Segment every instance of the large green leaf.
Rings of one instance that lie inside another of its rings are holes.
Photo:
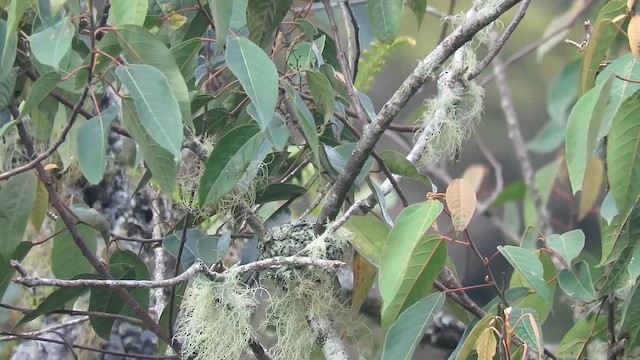
[[[111,6],[108,19],[107,24],[111,26],[115,26],[127,24],[132,24],[142,26],[144,23],[148,10],[149,4],[148,0],[110,0]]]
[[[593,87],[596,81],[596,75],[601,63],[605,58],[608,50],[615,38],[618,32],[619,26],[611,21],[626,12],[626,0],[612,0],[603,6],[598,14],[596,22],[588,44],[584,52],[580,81],[581,94],[584,94]]]
[[[600,336],[606,334],[607,326],[607,316],[598,316],[580,320],[571,328],[567,331],[562,339],[558,348],[554,353],[560,358],[567,359],[578,359],[581,353],[583,359],[585,355],[586,345]]]
[[[407,4],[411,10],[413,12],[419,27],[420,27],[424,17],[426,10],[427,4],[427,0],[407,0]]]
[[[512,328],[514,328],[517,336],[532,349],[537,352],[541,352],[544,344],[540,322],[535,311],[527,308],[512,308],[510,315],[510,324]]]
[[[53,240],[53,245],[51,259],[51,268],[52,272],[57,278],[64,279],[70,279],[77,275],[85,273],[90,273],[94,270],[92,266],[82,253],[80,249],[76,244],[71,235],[62,221],[58,221],[56,225],[56,235]],[[96,231],[91,227],[84,224],[78,224],[77,228],[80,234],[91,251],[95,252],[97,248],[96,237]]]
[[[325,123],[326,123],[332,119],[335,108],[335,98],[334,91],[331,84],[324,74],[317,70],[307,70],[305,73],[309,88],[310,93],[314,100],[316,109],[323,114]]]
[[[263,135],[257,126],[249,125],[245,125],[236,128],[230,131],[221,138],[211,153],[206,163],[198,191],[199,197],[199,202],[201,206],[213,204],[234,187],[242,177],[244,173],[258,151],[262,141]]]
[[[379,40],[386,43],[392,43],[400,29],[403,13],[404,6],[402,0],[367,0],[369,19],[373,32],[378,39]]]
[[[13,252],[6,257],[0,253],[0,298],[3,298],[6,291],[8,287],[15,272],[15,268],[11,265],[11,259],[19,262],[23,260],[33,245],[31,242],[25,242],[20,243]]]
[[[625,301],[623,313],[621,321],[622,323],[622,329],[628,332],[631,336],[629,346],[630,349],[636,346],[639,339],[638,337],[640,330],[640,284],[636,284],[630,292]]]
[[[55,72],[48,72],[43,75],[36,80],[26,98],[21,110],[21,117],[23,117],[36,107],[56,86],[61,80],[61,75]]]
[[[575,265],[573,269],[562,269],[559,275],[558,280],[559,285],[562,290],[573,299],[595,300],[596,296],[594,287],[588,264],[584,261],[580,261]]]
[[[606,66],[598,76],[596,81],[596,85],[611,79],[611,85],[609,101],[603,117],[603,123],[598,137],[603,137],[608,133],[615,115],[624,101],[638,90],[640,90],[640,84],[633,82],[623,80],[614,76],[617,75],[627,79],[636,79],[640,78],[640,62],[636,60],[633,54],[629,53],[616,59],[610,64]]]
[[[209,5],[211,13],[215,26],[216,41],[219,51],[223,50],[230,29],[235,31],[246,25],[246,17],[248,0],[236,0],[232,1],[224,0],[209,0]]]
[[[170,85],[162,72],[152,66],[132,64],[116,67],[116,75],[127,89],[132,99],[138,115],[146,131],[154,141],[177,157],[181,150],[183,135],[182,122],[180,118],[180,109],[177,101],[171,92]]]
[[[79,128],[77,133],[78,151],[78,157],[80,168],[83,174],[88,181],[93,184],[98,184],[103,178],[106,165],[106,155],[108,144],[108,138],[111,124],[118,114],[118,108],[114,106],[106,110],[100,115],[95,117],[88,121]]]
[[[532,308],[538,315],[542,324],[547,320],[552,308],[542,296],[536,292],[531,292],[518,301],[510,303],[511,306],[523,308]],[[557,271],[550,254],[543,251],[536,251],[536,254],[543,266],[543,278],[545,282],[549,283],[550,298],[553,299],[558,285],[554,280],[557,276]],[[519,271],[513,271],[509,284],[509,288],[525,288],[530,289],[533,287]]]
[[[9,29],[6,20],[0,19],[0,75],[3,75],[10,71],[13,68],[17,50],[17,43],[18,41],[17,32]]]
[[[192,126],[189,95],[187,86],[174,57],[169,49],[157,38],[146,29],[137,25],[125,24],[117,27],[115,31],[118,41],[126,58],[127,62],[135,64],[144,64],[155,67],[162,72],[168,81],[171,90],[175,98],[178,102],[183,123]]]
[[[425,184],[430,191],[431,189],[432,185],[429,177],[420,173],[414,164],[413,164],[398,152],[390,150],[381,152],[380,156],[391,173],[419,181]]]
[[[36,60],[44,65],[50,66],[56,69],[60,67],[60,63],[67,54],[71,48],[71,44],[75,34],[75,28],[71,21],[70,17],[64,17],[56,24],[30,36],[29,35],[30,48]]]
[[[624,216],[629,213],[638,200],[640,193],[640,123],[636,117],[640,108],[640,90],[624,101],[614,119],[608,138],[606,159],[608,180],[620,214]]]
[[[2,235],[0,239],[0,254],[6,257],[10,256],[16,249],[22,240],[34,205],[36,196],[37,178],[33,172],[25,172],[10,178],[7,182],[3,184],[0,190],[0,213],[5,216],[0,216],[0,229],[2,229]]]
[[[585,243],[585,236],[581,229],[576,229],[560,235],[554,234],[547,237],[546,244],[563,258],[568,265],[579,255],[583,248]]]
[[[247,39],[235,36],[228,36],[225,54],[226,64],[240,82],[242,86],[254,105],[256,109],[258,117],[257,121],[263,131],[265,130],[273,118],[278,99],[278,75],[277,70],[273,62],[262,49]]]
[[[427,202],[411,205],[403,210],[398,217],[394,226],[387,238],[380,262],[378,282],[383,303],[382,312],[382,324],[385,329],[389,328],[401,312],[424,296],[426,292],[431,289],[433,282],[440,272],[446,260],[446,246],[439,236],[433,236],[425,235],[443,209],[442,203],[435,201],[427,201]]]
[[[465,360],[469,359],[471,354],[475,348],[476,341],[487,328],[491,326],[491,322],[493,321],[495,316],[490,313],[478,321],[474,324],[472,323],[466,330],[462,340],[458,344],[454,352],[449,356],[448,360]],[[472,328],[471,325],[475,325]]]
[[[260,204],[274,201],[285,200],[289,200],[300,196],[306,193],[307,189],[301,186],[293,184],[287,183],[275,183],[269,185],[263,190],[257,194],[256,193],[255,203]]]
[[[270,42],[273,32],[281,23],[294,0],[249,0],[247,8],[246,19],[250,34],[250,40],[262,47],[266,46]]]
[[[601,246],[602,246],[600,266],[608,264],[617,260],[622,252],[629,244],[630,240],[634,239],[634,244],[636,239],[640,236],[640,206],[635,206],[629,213],[616,215],[608,225],[603,224],[601,231]]]
[[[14,90],[19,69],[17,67],[12,69],[3,75],[0,71],[0,111],[2,111],[9,107],[14,96]],[[1,132],[0,131],[0,135],[3,136]]]
[[[386,335],[381,360],[399,360],[403,359],[408,360],[412,359],[414,351],[424,336],[424,332],[429,324],[442,307],[446,298],[444,293],[437,292],[424,298],[413,305],[403,312],[389,329]]]
[[[551,306],[552,302],[551,293],[544,279],[544,272],[542,264],[534,252],[530,250],[514,246],[506,245],[508,246],[498,246],[498,250],[513,267],[517,272],[518,270],[537,293],[541,296],[548,306]]]
[[[170,50],[176,61],[179,66],[180,71],[185,81],[188,81],[194,78],[197,61],[203,42],[202,38],[192,38],[172,47]]]
[[[314,117],[299,93],[295,90],[286,81],[281,83],[290,99],[293,101],[294,109],[298,116],[300,125],[302,128],[304,136],[312,152],[315,165],[321,169],[319,153],[319,140]]]
[[[367,216],[353,216],[348,219],[344,226],[352,233],[350,240],[351,244],[355,247],[359,254],[372,264],[378,268],[381,260],[383,250],[390,230],[387,225],[372,215]]]
[[[171,194],[175,188],[176,182],[176,174],[177,172],[175,158],[171,153],[156,143],[149,135],[143,127],[131,98],[124,98],[122,102],[123,124],[128,131],[139,146],[146,164],[163,191],[167,194]]]
[[[572,110],[567,124],[566,137],[566,158],[569,177],[573,193],[583,189],[582,188],[588,161],[595,147],[598,133],[600,129],[611,86],[611,81],[605,81],[592,88],[578,100]]]

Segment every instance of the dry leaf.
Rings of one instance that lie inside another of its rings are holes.
[[[584,218],[595,204],[599,197],[599,196],[603,181],[604,167],[602,161],[597,156],[593,155],[589,159],[586,170],[580,197],[578,219],[580,220]]]
[[[481,164],[473,164],[468,167],[463,174],[461,178],[467,181],[470,185],[472,189],[475,193],[478,193],[480,188],[484,181],[484,180],[489,172],[488,166]]]
[[[358,313],[360,308],[368,295],[373,285],[375,277],[377,273],[377,268],[363,257],[355,250],[352,261],[353,279],[354,278],[351,304],[352,302],[352,310],[354,313]]]
[[[474,213],[477,202],[476,195],[471,186],[465,179],[455,179],[449,186],[446,191],[446,202],[450,212],[453,225],[456,232],[461,232],[467,227]]]

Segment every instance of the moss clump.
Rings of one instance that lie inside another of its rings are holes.
[[[223,282],[213,282],[201,277],[195,279],[182,304],[183,313],[175,336],[183,345],[181,354],[184,359],[205,360],[211,359],[226,360],[238,360],[246,348],[248,341],[255,336],[251,323],[251,315],[257,304],[252,290],[240,285],[236,277],[230,276]]]

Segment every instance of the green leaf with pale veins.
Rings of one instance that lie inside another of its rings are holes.
[[[182,122],[188,126],[193,127],[193,122],[191,117],[190,100],[188,93],[188,88],[174,57],[165,44],[143,27],[129,24],[117,26],[115,32],[118,41],[127,61],[134,64],[144,64],[155,67],[162,72],[168,81],[169,87],[173,94],[179,105]]]
[[[366,216],[351,216],[344,225],[352,234],[349,240],[358,252],[362,256],[374,266],[379,267],[383,251],[390,229],[387,225],[372,215]]]
[[[314,117],[299,93],[290,86],[287,82],[283,82],[282,84],[287,94],[292,101],[296,112],[300,121],[300,125],[302,128],[304,136],[312,152],[314,162],[317,168],[321,168],[319,152],[319,140]]]
[[[414,164],[413,164],[398,152],[390,150],[388,151],[383,151],[380,156],[391,173],[415,180],[419,181],[425,184],[430,191],[432,187],[431,181],[429,177],[420,173]]]
[[[179,105],[172,93],[168,81],[161,71],[149,65],[130,64],[117,67],[115,71],[116,75],[126,88],[132,99],[138,115],[146,131],[154,141],[177,157],[181,150],[183,131]]]
[[[262,49],[247,39],[235,36],[228,36],[225,54],[226,64],[232,72],[239,80],[243,88],[254,105],[258,116],[257,121],[263,131],[265,130],[274,117],[275,110],[278,100],[278,75],[277,70],[273,62]]]
[[[51,271],[57,278],[64,279],[70,279],[77,275],[85,273],[91,273],[94,271],[93,267],[84,256],[78,246],[72,238],[71,234],[62,221],[57,221],[55,231],[56,235],[53,240],[53,244],[51,258]],[[95,253],[97,248],[96,231],[90,226],[83,224],[77,224],[77,229],[89,248],[91,252]]]
[[[328,79],[320,72],[316,70],[308,70],[305,72],[309,88],[310,93],[314,101],[315,105],[319,112],[323,113],[325,124],[332,119],[335,108],[335,98],[334,91]]]
[[[10,71],[13,67],[16,55],[17,49],[17,44],[18,40],[16,31],[10,31],[7,26],[7,22],[0,18],[0,75],[4,75]]]
[[[0,229],[2,229],[2,236],[0,242],[0,253],[6,257],[12,254],[22,240],[35,202],[37,185],[37,178],[34,172],[24,172],[10,178],[7,182],[3,183],[0,192],[0,212],[5,215],[0,217]]]
[[[370,23],[374,34],[381,41],[387,43],[392,43],[400,29],[403,13],[404,6],[402,0],[368,0],[367,3]]]
[[[558,278],[558,284],[563,291],[573,299],[595,300],[596,296],[595,290],[588,264],[584,261],[580,261],[571,269],[562,269]]]
[[[595,148],[598,133],[602,123],[603,116],[609,96],[611,85],[611,81],[605,81],[590,90],[578,100],[571,111],[567,125],[566,138],[566,156],[567,168],[572,189],[574,194],[582,188],[588,161]]]
[[[50,66],[56,69],[59,68],[60,63],[67,54],[71,48],[71,44],[75,34],[75,28],[71,21],[70,17],[65,17],[54,25],[40,32],[30,35],[29,39],[31,50],[36,60],[44,65]]]
[[[200,181],[198,192],[200,205],[205,206],[214,203],[237,185],[256,154],[260,147],[264,136],[258,127],[253,125],[245,125],[236,128],[230,131],[221,138],[212,151],[205,165],[205,169]]]
[[[272,34],[281,23],[293,2],[293,0],[249,0],[246,15],[246,19],[250,34],[250,40],[262,47],[268,45],[272,38]]]
[[[546,244],[563,258],[568,265],[579,255],[583,248],[585,243],[585,236],[581,229],[577,229],[565,233],[561,235],[554,234],[547,237]]]
[[[118,114],[119,109],[115,106],[106,110],[100,115],[93,118],[85,123],[79,128],[77,133],[78,151],[78,157],[80,168],[83,174],[88,181],[93,184],[98,184],[103,178],[106,166],[108,140],[111,124]]]
[[[148,0],[110,0],[111,6],[108,19],[107,24],[111,26],[116,26],[126,24],[132,24],[142,26],[144,23],[148,9]]]
[[[606,159],[608,180],[620,215],[626,216],[637,202],[640,195],[640,123],[637,117],[640,110],[640,90],[624,101],[614,119],[608,138]]]
[[[171,194],[175,188],[177,171],[175,158],[171,153],[156,143],[150,136],[143,127],[131,98],[124,98],[122,103],[123,123],[124,126],[138,145],[143,155],[144,161],[163,191],[167,194]]]
[[[402,313],[390,328],[386,335],[381,360],[410,360],[418,345],[424,336],[426,328],[443,306],[446,297],[444,293],[438,292],[426,297],[414,304]]]
[[[498,250],[513,267],[515,270],[520,272],[533,288],[545,301],[550,307],[552,303],[550,291],[544,279],[544,273],[542,264],[534,252],[530,250],[514,246],[506,245],[508,246],[498,246]]]
[[[197,58],[200,52],[203,42],[202,38],[192,38],[172,47],[170,50],[176,61],[179,66],[180,71],[185,81],[191,80],[195,75],[195,70],[197,62]]]
[[[246,17],[248,0],[235,0],[231,1],[227,0],[209,0],[209,5],[211,13],[215,26],[216,40],[218,47],[218,51],[222,51],[226,41],[230,29],[235,31],[246,25]]]
[[[21,110],[20,117],[23,117],[34,109],[56,86],[61,80],[61,75],[53,71],[44,74],[36,80],[26,98]]]
[[[443,209],[443,204],[435,200],[411,205],[403,210],[398,217],[394,226],[387,238],[380,262],[378,282],[383,303],[381,318],[382,326],[388,330],[401,312],[425,296],[432,287],[433,282],[441,271],[447,258],[446,243],[438,236],[425,235]]]

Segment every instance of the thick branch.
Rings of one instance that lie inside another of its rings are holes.
[[[361,168],[384,132],[398,113],[432,73],[437,68],[459,48],[472,39],[474,35],[516,4],[522,0],[507,0],[494,7],[483,9],[468,19],[433,50],[427,57],[423,59],[386,104],[382,108],[371,125],[366,128],[362,137],[352,155],[348,160],[344,170],[337,179],[328,196],[326,204],[322,210],[315,227],[316,234],[322,232],[327,222],[333,220],[337,215],[349,189],[355,180]]]

